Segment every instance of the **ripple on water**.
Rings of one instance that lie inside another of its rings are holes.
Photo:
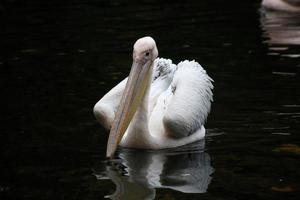
[[[297,76],[297,73],[288,72],[284,72],[274,71],[271,73],[275,75],[286,76]]]
[[[274,135],[278,135],[287,136],[291,135],[291,133],[285,132],[275,132],[271,134]]]

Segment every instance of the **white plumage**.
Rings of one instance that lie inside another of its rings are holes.
[[[205,135],[205,128],[203,126],[210,111],[211,103],[213,99],[212,88],[213,90],[212,80],[207,74],[200,64],[194,61],[186,61],[181,62],[177,65],[173,64],[170,59],[156,58],[149,70],[152,77],[147,86],[141,101],[124,135],[121,140],[120,145],[126,147],[155,149],[170,148],[190,143],[202,139]],[[99,122],[108,129],[111,127],[116,114],[127,82],[127,77],[111,90],[101,99],[96,104],[94,108],[94,113]]]

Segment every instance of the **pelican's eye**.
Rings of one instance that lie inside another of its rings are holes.
[[[148,52],[146,52],[145,55],[146,58],[149,57],[150,53]]]

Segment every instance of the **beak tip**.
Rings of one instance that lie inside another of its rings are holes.
[[[106,157],[108,158],[112,158],[116,150],[116,147],[113,147],[109,145],[107,146]]]
[[[113,155],[109,152],[106,152],[106,156],[107,158],[111,158],[112,156]]]

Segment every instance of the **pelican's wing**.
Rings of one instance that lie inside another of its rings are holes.
[[[195,132],[203,126],[208,115],[210,111],[211,103],[213,100],[213,95],[212,91],[213,87],[213,80],[207,75],[206,71],[202,68],[200,64],[194,61],[183,61],[178,64],[177,69],[174,75],[171,85],[165,93],[164,102],[164,106],[163,125],[165,130],[168,135],[172,137],[179,138],[187,136]]]
[[[150,94],[149,109],[151,113],[153,109],[156,105],[158,98],[163,93],[168,89],[173,79],[175,71],[176,71],[177,67],[170,59],[158,58],[157,58],[154,63],[154,67],[153,71],[151,87]]]
[[[96,118],[106,129],[110,129],[113,121],[115,117],[115,112],[116,114],[117,110],[119,104],[124,90],[127,82],[127,78],[126,78],[113,88],[98,101],[95,105],[93,110]]]

